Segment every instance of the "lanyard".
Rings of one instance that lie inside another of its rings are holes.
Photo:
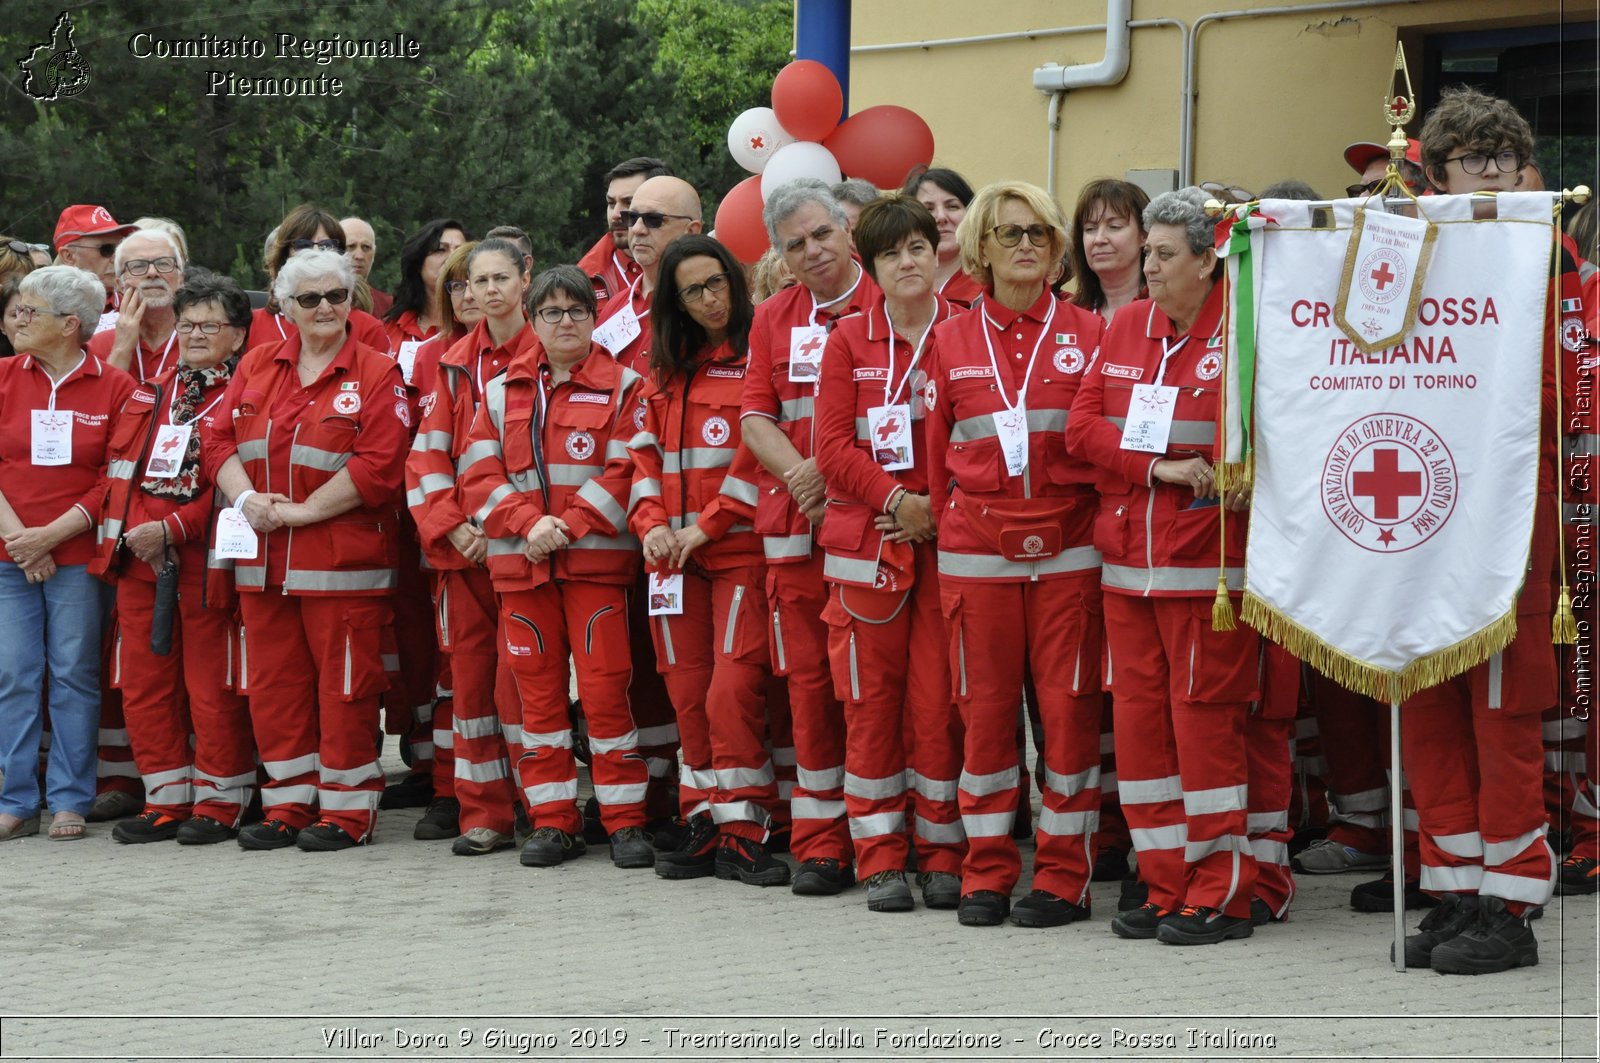
[[[1154,382],[1155,386],[1160,386],[1164,378],[1165,371],[1171,358],[1185,347],[1190,340],[1187,335],[1174,344],[1169,343],[1168,337],[1162,337],[1163,355]]]
[[[985,327],[983,331],[989,360],[995,378],[998,395],[1009,412],[1020,407],[1025,408],[1026,394],[1031,381],[1031,373],[1044,338],[1049,334],[1056,307],[1056,301],[1053,297],[1029,359],[1022,384],[1018,390],[1016,403],[1012,402],[1007,398],[1005,388],[1002,383],[989,329]],[[983,314],[986,321],[998,329],[998,324],[984,309]]]
[[[80,361],[58,380],[52,380],[47,408],[53,412],[56,408],[56,399],[57,389],[69,379],[77,370],[83,366],[87,358],[87,351],[81,353]],[[50,376],[47,371],[47,378]]]
[[[644,278],[642,271],[640,276],[631,283],[628,290],[628,299],[630,308],[632,307],[633,299],[635,293],[641,284]],[[633,311],[637,320],[641,321],[650,315],[651,311],[647,300],[645,309],[641,313],[637,310]],[[624,272],[623,277],[627,276]]]
[[[885,384],[885,396],[884,405],[889,406],[893,405],[918,364],[927,338],[938,317],[938,305],[936,299],[934,312],[923,332],[914,345],[911,359],[904,374],[897,383],[894,379],[894,353],[896,334],[890,315],[887,300],[884,304],[885,321],[888,327],[888,372]]]
[[[613,264],[618,276],[626,280],[629,274],[627,269],[623,264],[618,254],[613,251]],[[634,263],[636,269],[643,269]]]
[[[160,375],[164,370],[168,354],[176,338],[176,328],[170,335],[157,366],[155,375]],[[135,354],[139,364],[140,383],[151,378],[145,375],[145,369],[142,354],[142,344],[136,343]]]
[[[812,305],[808,322],[808,326],[816,327],[818,311],[832,307],[846,300],[856,292],[864,275],[864,270],[857,264],[855,279],[849,288],[842,294],[824,303],[819,303],[814,294],[812,294]]]
[[[182,424],[177,421],[174,413],[176,401],[180,389],[175,383],[173,393],[169,402],[168,423],[175,427],[183,427],[194,424],[220,402],[225,396],[226,388],[224,387],[212,401]]]
[[[273,315],[273,320],[276,327],[280,334],[280,337],[286,340],[288,338],[283,326],[282,321],[283,316],[281,312],[278,314]]]

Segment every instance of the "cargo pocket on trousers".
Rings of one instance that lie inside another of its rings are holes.
[[[344,615],[343,647],[342,658],[334,663],[334,677],[338,694],[343,701],[350,702],[378,695],[390,689],[390,680],[383,663],[383,635],[390,622],[385,617],[362,611],[348,611]]]
[[[1184,685],[1186,702],[1197,705],[1233,706],[1254,701],[1260,697],[1260,635],[1242,623],[1231,631],[1212,631],[1212,597],[1186,598],[1189,610],[1185,644],[1179,648],[1180,658],[1168,663],[1172,673]]]

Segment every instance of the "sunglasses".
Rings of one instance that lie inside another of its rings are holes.
[[[289,246],[294,253],[302,252],[313,248],[343,252],[345,248],[344,240],[333,238],[320,240],[298,239],[290,241]]]
[[[108,242],[96,245],[90,244],[75,243],[67,246],[77,249],[86,250],[96,250],[102,258],[113,258],[117,244],[116,243]]]
[[[303,309],[315,309],[325,298],[332,307],[344,304],[349,297],[350,291],[346,288],[337,288],[323,292],[309,292],[295,295],[291,298]]]
[[[668,218],[687,221],[693,220],[690,216],[678,215],[652,211],[641,212],[630,210],[620,211],[620,219],[626,227],[631,228],[641,220],[647,228],[653,230],[661,228]]]
[[[554,307],[545,307],[537,311],[537,316],[544,322],[548,324],[559,324],[564,316],[576,323],[587,320],[590,316],[590,311],[586,306],[578,305],[566,308]]]
[[[1202,190],[1209,193],[1228,204],[1247,203],[1257,199],[1250,191],[1239,187],[1226,185],[1220,182],[1207,181],[1200,184]]]
[[[1001,246],[1009,248],[1018,246],[1025,234],[1030,245],[1034,247],[1048,247],[1051,242],[1053,230],[1049,227],[1039,223],[1031,224],[1025,228],[1016,224],[1007,223],[994,226],[988,231]]]

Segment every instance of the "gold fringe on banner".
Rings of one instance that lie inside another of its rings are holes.
[[[1245,622],[1342,686],[1387,704],[1405,699],[1418,692],[1455,677],[1503,650],[1516,637],[1516,607],[1478,632],[1461,641],[1413,661],[1399,672],[1374,666],[1334,647],[1248,590],[1244,594],[1242,615]]]

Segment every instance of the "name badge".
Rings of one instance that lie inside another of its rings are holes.
[[[648,586],[649,605],[648,616],[681,615],[683,610],[684,575],[680,572],[667,573],[654,571],[649,573]]]
[[[32,434],[31,463],[36,466],[59,466],[70,465],[72,458],[72,427],[74,416],[72,411],[60,410],[32,410]]]
[[[145,473],[147,477],[165,479],[176,478],[188,449],[188,445],[193,429],[192,425],[181,426],[166,424],[159,427],[150,454]]]
[[[216,529],[215,555],[220,559],[253,559],[258,555],[259,543],[257,535],[240,508],[224,508],[218,514]]]
[[[641,322],[630,301],[617,313],[595,328],[592,335],[592,339],[610,352],[613,356],[617,356],[641,335]]]
[[[402,342],[397,356],[397,360],[402,370],[404,380],[408,384],[412,383],[414,368],[418,351],[422,345],[423,341],[409,340]]]
[[[992,415],[997,437],[1000,443],[1008,474],[1012,476],[1021,476],[1027,468],[1029,455],[1027,416],[1025,407],[1020,405],[1013,409],[997,411]]]
[[[823,325],[811,326],[795,326],[791,328],[790,357],[788,368],[788,378],[790,382],[803,383],[815,383],[820,375],[820,363],[827,341],[827,330]]]
[[[1121,441],[1122,449],[1163,455],[1166,451],[1179,388],[1175,386],[1140,384],[1134,386]]]
[[[893,472],[913,468],[914,462],[911,407],[907,404],[872,407],[867,412],[868,430],[874,460],[886,471]]]

